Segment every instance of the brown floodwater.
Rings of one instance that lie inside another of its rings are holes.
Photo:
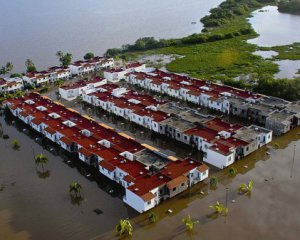
[[[159,222],[150,225],[147,219],[148,213],[143,214],[132,219],[134,230],[134,235],[133,239],[162,239],[160,240],[175,239],[235,239],[253,240],[262,239],[288,239],[292,240],[299,239],[300,233],[300,210],[299,206],[300,198],[299,190],[300,178],[300,127],[277,139],[271,143],[277,142],[281,148],[274,150],[271,144],[262,148],[244,159],[234,164],[239,173],[234,177],[228,176],[228,170],[220,171],[214,175],[218,176],[220,180],[216,190],[211,190],[207,183],[200,183],[187,191],[155,208],[154,211],[159,217]],[[226,205],[226,188],[228,188],[228,204],[229,212],[226,218],[222,216],[214,218],[211,210],[208,206],[213,204],[218,201]],[[236,191],[241,183],[246,183],[251,180],[254,180],[254,187],[250,196],[241,195]],[[182,224],[181,219],[189,214],[195,221],[199,221],[199,224],[195,224],[192,232],[187,232]],[[112,239],[113,232],[110,232],[93,239]],[[167,209],[172,209],[174,213],[168,214]],[[293,165],[294,148],[295,152],[294,164]],[[202,190],[205,194],[200,194]]]
[[[234,164],[239,173],[234,177],[229,177],[228,170],[212,172],[219,178],[217,189],[209,189],[208,180],[195,186],[174,198],[164,202],[153,210],[160,217],[156,224],[149,224],[147,219],[148,213],[139,215],[123,203],[121,198],[122,192],[117,186],[103,178],[96,178],[92,181],[81,174],[83,166],[75,162],[71,165],[66,163],[67,160],[74,160],[72,156],[68,156],[61,152],[54,145],[34,140],[38,136],[32,132],[23,131],[24,127],[0,117],[2,131],[10,136],[9,140],[0,139],[0,239],[117,239],[114,233],[114,227],[120,218],[130,218],[134,228],[134,239],[218,239],[222,237],[226,239],[298,239],[300,232],[300,195],[297,190],[300,183],[300,134],[300,127],[273,141],[279,144],[280,148],[275,150],[271,145],[262,148],[241,161]],[[105,121],[118,130],[129,133],[140,141],[150,143],[169,153],[182,156],[189,154],[190,150],[184,146],[152,134],[142,128],[125,123],[120,119],[109,116],[102,112],[97,113],[87,108],[82,109],[78,104],[67,103],[82,113],[88,113],[94,117],[98,116],[100,120]],[[228,197],[229,215],[225,217],[212,218],[212,210],[207,207],[219,201],[225,204],[226,200],[226,188],[229,188]],[[83,185],[83,191],[84,200],[78,204],[71,201],[68,192],[68,186],[73,181],[77,181]],[[41,152],[47,155],[49,162],[45,168],[46,173],[42,174],[40,168],[36,169],[33,160],[33,150],[35,154]],[[237,193],[238,185],[249,181],[254,180],[254,187],[251,196],[242,196]],[[187,233],[181,221],[188,213],[199,222],[191,233]],[[11,143],[13,139],[18,139],[21,144],[20,150],[12,150]],[[103,212],[98,215],[92,210],[99,209]],[[295,160],[293,165],[294,144],[295,146]],[[172,209],[173,213],[168,214],[167,209]],[[51,147],[57,151],[48,151]],[[109,193],[112,188],[114,193]],[[271,155],[266,154],[267,150]]]

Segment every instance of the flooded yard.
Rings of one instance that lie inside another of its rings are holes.
[[[299,134],[300,130],[299,127],[283,137],[275,140],[281,147],[277,151],[270,146],[263,148],[246,158],[233,165],[239,170],[237,176],[233,178],[228,176],[228,169],[214,174],[219,177],[220,181],[216,190],[212,190],[207,184],[203,183],[196,186],[175,198],[157,207],[154,212],[158,214],[160,219],[158,223],[154,224],[149,224],[147,218],[147,213],[133,219],[135,230],[134,235],[134,239],[159,239],[163,240],[170,239],[219,239],[222,235],[226,240],[245,239],[286,239],[291,240],[298,239],[300,232],[300,214],[298,207],[300,196],[297,192],[300,181],[300,138]],[[228,188],[228,202],[229,212],[227,217],[220,216],[216,218],[212,215],[213,210],[209,209],[208,205],[212,205],[217,201],[226,204],[226,188]],[[252,179],[254,182],[254,188],[249,196],[242,195],[238,194],[237,189],[241,183],[246,183]],[[181,220],[182,218],[187,216],[189,213],[194,220],[198,220],[199,224],[194,224],[194,229],[191,233],[187,233]],[[111,239],[111,232],[94,239]],[[167,209],[172,209],[174,213],[170,214],[166,213]],[[293,165],[293,154],[295,148],[295,160]],[[270,151],[270,156],[265,152]],[[203,196],[200,191],[204,192]]]
[[[102,232],[110,231],[113,228],[120,218],[133,217],[137,213],[130,209],[122,202],[121,195],[116,190],[114,194],[109,193],[111,189],[116,189],[115,186],[104,178],[98,178],[97,181],[91,181],[81,174],[82,169],[80,165],[65,163],[69,160],[75,160],[65,155],[56,155],[45,149],[50,149],[45,143],[39,145],[35,140],[37,135],[32,133],[24,132],[22,127],[18,128],[9,121],[7,123],[2,116],[0,122],[4,134],[8,134],[10,138],[6,140],[0,138],[0,183],[2,187],[0,194],[0,239],[13,239],[14,234],[22,232],[31,239],[88,239]],[[83,194],[84,200],[81,202],[72,202],[69,195],[69,184],[74,181],[78,181],[83,187]],[[41,174],[42,169],[36,168],[33,157],[34,152],[36,154],[43,153],[48,157],[49,161],[45,168],[46,174]],[[11,143],[14,139],[18,139],[21,146],[19,150],[14,150]],[[97,215],[93,210],[99,209],[104,213]],[[10,236],[6,238],[3,236]]]
[[[108,190],[115,187],[103,178],[91,181],[82,175],[78,166],[70,167],[65,161],[69,158],[63,154],[56,155],[46,150],[47,144],[40,145],[35,141],[36,135],[23,130],[23,128],[1,117],[1,127],[4,133],[10,136],[9,140],[0,139],[0,182],[4,187],[0,194],[0,239],[21,239],[116,239],[113,228],[120,218],[130,218],[134,227],[134,239],[199,239],[199,235],[205,239],[217,239],[221,235],[229,239],[296,239],[300,233],[298,204],[300,197],[297,193],[300,182],[300,141],[299,128],[276,140],[280,148],[276,150],[270,146],[262,148],[248,157],[236,163],[234,167],[238,168],[238,174],[234,177],[229,177],[227,169],[213,173],[220,179],[217,189],[211,189],[208,184],[208,180],[197,185],[176,197],[164,202],[153,210],[160,217],[156,224],[148,224],[148,213],[139,215],[124,204],[120,198],[120,194],[110,194]],[[33,153],[45,153],[50,160],[45,168],[50,174],[46,177],[41,179],[33,161]],[[212,218],[212,210],[207,207],[219,201],[225,204],[226,200],[226,188],[229,188],[228,201],[229,213],[227,217]],[[83,187],[84,200],[80,204],[71,202],[68,191],[68,186],[73,181],[78,181]],[[254,188],[250,196],[239,195],[237,191],[238,185],[249,181],[254,180]],[[198,222],[190,235],[186,232],[181,221],[188,213]],[[21,144],[20,150],[13,150],[10,143],[14,139],[18,139]],[[98,215],[93,212],[97,208],[101,210],[102,214]],[[295,146],[295,160],[293,165],[294,144]],[[167,213],[167,209],[172,209],[172,214]],[[266,154],[267,150],[271,155]]]
[[[300,233],[300,214],[298,207],[300,196],[297,192],[300,184],[300,128],[295,129],[289,133],[234,164],[239,173],[234,177],[229,177],[228,168],[222,171],[211,169],[210,177],[214,176],[218,178],[219,182],[216,189],[212,189],[209,185],[209,179],[191,188],[174,198],[164,202],[153,210],[160,219],[154,224],[150,224],[148,220],[148,213],[140,215],[122,202],[122,189],[103,177],[99,177],[90,169],[81,164],[75,158],[63,152],[56,146],[41,140],[39,135],[29,130],[25,126],[7,119],[0,117],[1,130],[3,134],[8,134],[10,138],[6,140],[0,138],[0,239],[94,239],[118,239],[113,229],[120,219],[130,218],[134,228],[134,239],[219,239],[221,235],[229,239],[282,239],[295,240]],[[90,116],[134,137],[139,141],[153,145],[168,154],[183,157],[191,155],[200,160],[201,154],[182,144],[152,133],[144,128],[131,124],[121,119],[79,103],[60,100],[65,105]],[[226,188],[228,188],[228,195],[227,199],[229,212],[226,217],[220,216],[215,218],[208,206],[218,201],[226,205]],[[84,200],[80,202],[72,202],[68,192],[69,184],[74,181],[78,181],[83,187],[82,191]],[[45,168],[46,174],[41,173],[41,169],[35,167],[32,155],[42,153],[50,159]],[[237,191],[240,184],[248,182],[254,180],[254,188],[250,196],[239,195]],[[187,233],[181,220],[189,214],[195,220],[199,221],[191,233]],[[21,146],[20,150],[14,150],[11,143],[15,139],[19,139]],[[58,99],[54,87],[47,95],[54,99]],[[273,149],[273,143],[279,144],[279,149]],[[92,178],[86,178],[87,173],[92,173]],[[93,212],[97,209],[101,211],[99,215]],[[173,213],[167,213],[170,208]]]

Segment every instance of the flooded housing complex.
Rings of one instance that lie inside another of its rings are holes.
[[[22,81],[22,88],[27,84],[38,86],[43,83],[55,82],[59,79],[67,80],[72,76],[85,76],[104,69],[103,77],[95,76],[59,88],[59,96],[66,100],[71,101],[79,97],[85,102],[150,130],[157,134],[164,135],[173,140],[189,145],[203,153],[203,161],[218,168],[223,169],[272,141],[273,135],[281,135],[300,125],[300,102],[291,102],[203,80],[194,79],[187,76],[149,68],[142,64],[136,62],[130,63],[122,68],[114,69],[114,59],[108,58],[96,57],[90,60],[74,62],[68,68],[56,67],[51,68],[46,71],[27,74],[17,81]],[[193,185],[207,178],[209,169],[207,165],[189,158],[181,159],[172,156],[168,156],[152,146],[138,142],[128,135],[121,133],[106,125],[98,122],[88,116],[83,116],[74,110],[67,108],[61,104],[36,93],[29,93],[21,98],[14,98],[6,101],[2,104],[7,107],[14,116],[59,146],[66,151],[77,155],[78,159],[96,168],[102,174],[113,181],[117,182],[125,188],[124,202],[139,212],[144,212],[154,207],[164,200],[172,197],[182,192]],[[231,123],[222,118],[228,115],[234,116],[240,119],[246,119],[251,125]],[[162,100],[161,95],[166,95],[174,99],[191,103],[200,108],[184,107],[178,102]],[[118,83],[122,80],[128,84],[149,91],[150,94],[141,93],[131,89],[123,87]],[[220,113],[218,117],[200,112],[202,108],[211,109]],[[4,85],[14,80],[3,79],[0,83]],[[0,91],[9,92],[8,88],[1,85]]]
[[[112,84],[104,84],[96,93],[83,94],[83,101],[105,110],[139,125],[149,129],[159,134],[165,135],[171,138],[191,146],[204,153],[203,160],[208,163],[219,168],[223,168],[231,165],[234,161],[243,157],[249,154],[260,147],[268,143],[272,140],[272,131],[255,125],[247,127],[237,124],[230,124],[219,118],[208,115],[204,115],[193,109],[179,107],[173,103],[157,100],[149,95],[139,94],[133,91],[130,91],[125,88],[120,88],[116,85]]]
[[[122,185],[126,190],[123,201],[139,212],[147,211],[166,199],[171,197],[181,192],[200,181],[208,177],[208,167],[204,164],[193,161],[190,159],[181,160],[171,156],[166,156],[150,146],[139,143],[125,134],[119,133],[104,124],[100,124],[87,116],[83,116],[71,109],[68,109],[62,105],[54,102],[48,98],[35,93],[33,93],[23,98],[12,99],[4,103],[10,110],[13,115],[38,132],[68,152],[77,153],[80,160],[99,169],[99,173]]]

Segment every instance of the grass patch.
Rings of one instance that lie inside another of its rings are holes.
[[[177,46],[160,49],[154,51],[154,54],[179,54],[186,57],[177,59],[167,65],[167,69],[174,72],[184,72],[189,74],[194,77],[201,78],[210,79],[212,80],[221,76],[219,75],[224,75],[230,78],[234,78],[243,74],[264,74],[266,73],[273,74],[279,71],[278,65],[275,64],[270,61],[266,61],[262,57],[252,54],[256,50],[256,46],[246,43],[246,37],[238,37],[234,38],[215,42],[191,45],[187,46]]]

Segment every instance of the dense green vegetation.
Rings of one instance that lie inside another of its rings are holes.
[[[89,52],[85,54],[84,57],[85,60],[89,60],[95,57],[94,53],[90,52]]]
[[[210,15],[203,17],[201,20],[205,27],[218,27],[229,23],[236,18],[240,16],[243,16],[248,14],[250,10],[257,9],[261,7],[266,4],[272,4],[276,2],[277,1],[271,0],[227,0],[219,5],[217,8],[214,8],[210,10]]]
[[[278,11],[282,12],[283,13],[297,14],[300,15],[300,0],[282,0],[284,1],[280,1],[278,5]]]
[[[261,93],[292,100],[300,99],[300,80],[274,79],[273,75],[279,71],[279,66],[270,60],[266,60],[252,53],[257,50],[272,50],[276,51],[280,54],[272,59],[300,59],[300,44],[296,43],[288,46],[281,46],[269,48],[262,48],[245,42],[249,39],[257,36],[247,19],[253,11],[269,4],[275,4],[274,0],[227,0],[214,9],[210,11],[211,14],[201,19],[205,26],[201,34],[195,34],[181,39],[157,40],[150,38],[138,39],[134,45],[125,45],[120,49],[108,50],[107,54],[118,55],[126,59],[135,59],[142,55],[161,54],[177,54],[185,57],[178,58],[166,66],[168,70],[179,73],[184,72],[194,77],[208,79],[213,81],[220,80],[224,83],[232,86],[252,90]]]
[[[273,74],[278,72],[278,66],[270,61],[266,61],[259,56],[253,55],[252,52],[256,50],[256,46],[248,44],[243,40],[247,39],[243,37],[236,37],[236,38],[210,43],[183,46],[181,47],[170,47],[156,50],[154,53],[161,54],[176,54],[186,56],[183,58],[179,58],[167,65],[168,70],[176,72],[184,72],[189,74],[194,77],[214,80],[216,79],[225,81],[244,74],[246,75],[251,74],[256,78],[266,73]]]
[[[58,51],[56,54],[56,55],[60,62],[62,67],[67,67],[71,64],[72,60],[73,57],[71,53],[63,53],[62,51]]]
[[[25,62],[26,69],[27,73],[32,72],[36,72],[37,70],[34,63],[31,59],[27,59]]]
[[[14,67],[12,63],[11,62],[7,62],[5,66],[0,67],[0,75],[3,75],[8,74],[12,71]]]

